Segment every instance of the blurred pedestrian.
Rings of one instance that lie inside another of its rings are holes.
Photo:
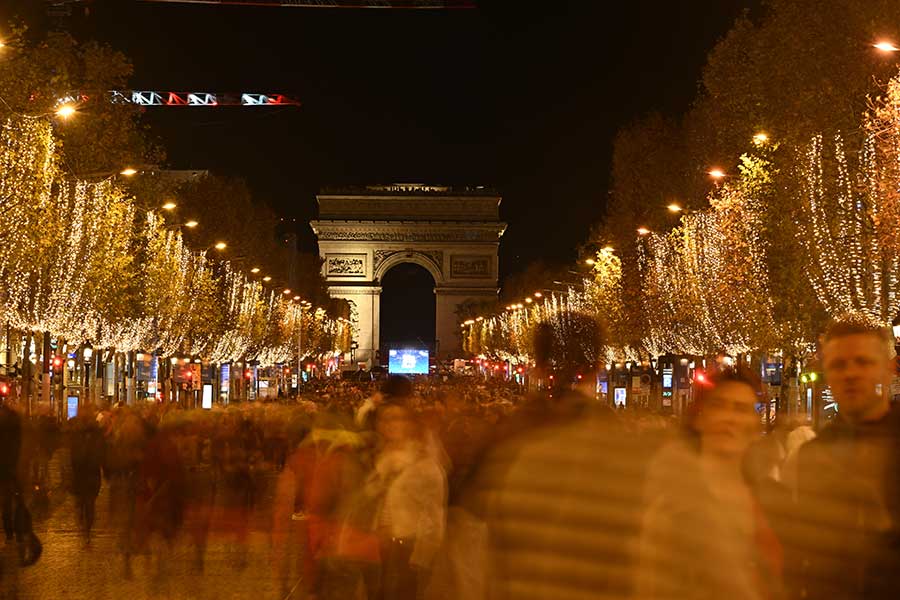
[[[636,597],[642,600],[665,598],[679,599],[726,598],[733,600],[769,600],[783,596],[782,575],[783,551],[745,476],[744,463],[748,449],[758,436],[759,421],[754,410],[758,399],[758,384],[749,375],[724,372],[711,377],[696,399],[683,434],[663,447],[650,465],[645,488],[645,512],[639,546],[639,560],[636,575]]]
[[[445,528],[447,493],[447,481],[444,467],[425,442],[423,430],[398,393],[389,395],[391,400],[377,409],[376,427],[381,443],[372,474],[366,484],[369,493],[382,497],[376,519],[376,529],[381,536],[382,550],[382,597],[386,600],[411,600],[417,597],[418,589],[426,583],[435,556],[443,541]]]
[[[95,504],[101,488],[101,471],[105,455],[105,440],[101,429],[92,411],[85,407],[78,416],[71,421],[69,434],[70,448],[70,459],[72,471],[72,492],[75,498],[76,519],[86,546],[90,544],[92,530],[95,518]]]

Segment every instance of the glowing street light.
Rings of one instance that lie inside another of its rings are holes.
[[[880,51],[885,53],[889,53],[900,52],[900,48],[893,43],[887,40],[883,40],[873,44],[873,47]]]
[[[267,276],[263,277],[263,279],[264,282],[268,282],[272,280],[272,277],[270,276]]]
[[[58,108],[55,112],[56,116],[60,117],[60,118],[65,120],[73,116],[77,111],[77,110],[73,105],[69,104],[64,104]]]
[[[260,272],[260,268],[258,267],[254,267],[251,269],[251,273],[256,274]]]
[[[585,260],[585,264],[589,266],[591,266],[595,265],[596,261],[592,258],[589,258]]]
[[[214,245],[215,249],[220,251],[225,249],[228,245],[224,242],[219,242]]]
[[[120,171],[120,175],[122,175],[128,177],[135,175],[138,171],[132,167],[128,167]]]
[[[533,301],[533,299],[529,297],[525,299],[525,303],[527,304],[531,304]]]
[[[683,211],[683,209],[679,204],[675,203],[672,203],[667,206],[668,210],[673,213],[678,213]]]
[[[301,296],[297,295],[296,294],[293,298],[293,300],[298,301],[301,299]]]
[[[544,295],[539,291],[538,291],[533,294],[535,298],[540,298]]]
[[[637,229],[638,236],[639,235],[644,236],[650,233],[650,230],[644,227],[641,227]]]
[[[288,295],[292,294],[290,289],[285,289],[284,291],[283,289],[283,294]]]
[[[162,205],[161,208],[168,211],[174,210],[177,206],[177,204],[173,202],[169,201]]]
[[[766,143],[769,139],[768,135],[763,132],[758,132],[752,138],[754,143],[758,146]]]
[[[189,228],[193,228],[197,227],[199,223],[198,222],[194,220],[190,220],[185,223],[184,226]]]
[[[718,168],[714,168],[709,171],[708,172],[709,175],[715,179],[720,179],[725,177],[725,172]]]

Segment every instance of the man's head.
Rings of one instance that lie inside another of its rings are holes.
[[[857,318],[834,321],[826,331],[822,348],[823,366],[826,379],[831,388],[841,414],[852,423],[879,419],[889,410],[889,403],[883,392],[889,384],[892,375],[894,351],[892,334],[888,329],[862,319]]]

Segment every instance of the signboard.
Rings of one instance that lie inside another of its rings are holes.
[[[230,370],[231,366],[229,363],[221,364],[220,375],[220,394],[227,396],[230,390]]]
[[[192,374],[190,381],[191,381],[192,389],[195,391],[200,391],[201,389],[202,383],[201,364],[195,363],[190,364],[191,375]]]
[[[670,391],[673,386],[673,368],[664,368],[662,375],[662,386],[664,390],[668,389]]]
[[[76,417],[78,412],[78,396],[67,396],[67,419],[71,419]]]
[[[627,390],[624,388],[618,387],[614,389],[614,406],[618,408],[620,406],[625,407],[627,400]]]
[[[203,384],[202,389],[202,408],[208,410],[212,408],[213,398],[213,388],[212,384]]]

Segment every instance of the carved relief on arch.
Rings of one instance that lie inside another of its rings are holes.
[[[443,276],[443,251],[439,250],[414,250],[410,249],[404,250],[374,250],[373,269],[377,273],[380,266],[386,261],[394,258],[398,256],[418,256],[426,259],[441,276]]]

